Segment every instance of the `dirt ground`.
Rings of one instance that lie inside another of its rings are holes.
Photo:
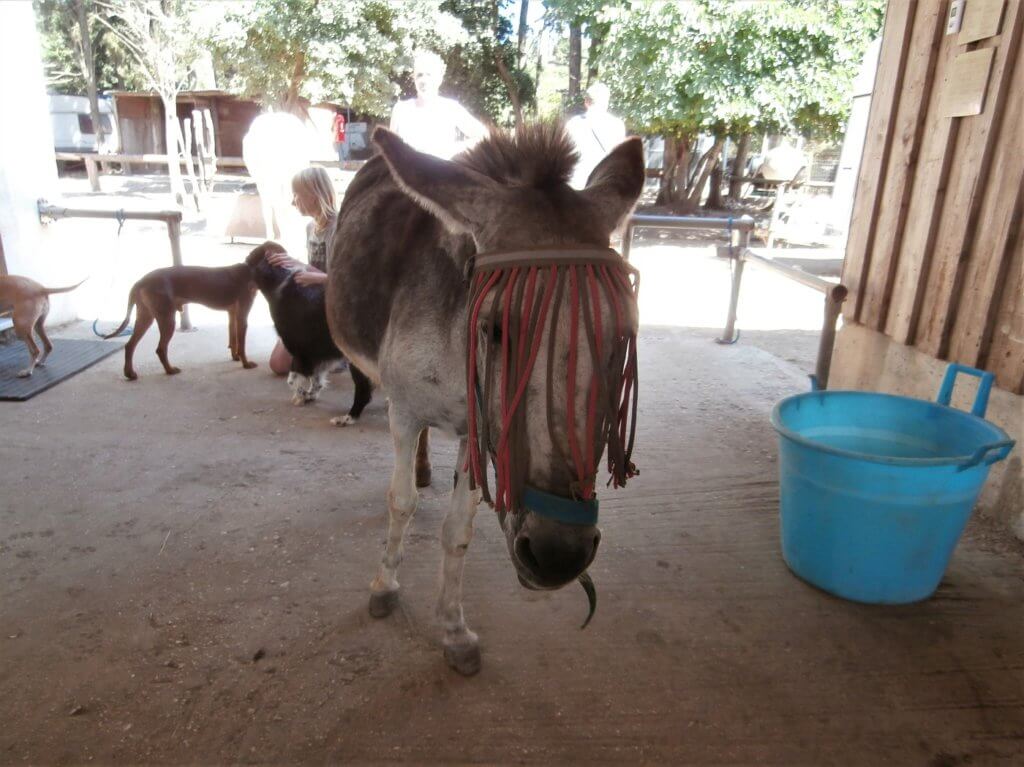
[[[0,763],[563,763],[1012,765],[1024,760],[1024,565],[1020,555],[971,536],[959,547],[939,594],[923,604],[888,608],[848,604],[816,590],[790,575],[779,554],[775,440],[766,415],[777,398],[804,388],[803,369],[750,343],[717,347],[710,332],[645,326],[641,338],[640,476],[626,489],[602,494],[602,548],[591,570],[600,596],[592,626],[580,633],[587,603],[581,589],[531,594],[517,585],[495,518],[482,508],[466,566],[465,614],[483,642],[483,670],[476,678],[462,679],[445,666],[433,611],[440,564],[439,530],[454,461],[454,443],[438,436],[433,444],[434,485],[425,491],[408,534],[400,612],[379,622],[367,615],[368,586],[381,552],[391,458],[382,398],[377,396],[355,428],[337,429],[327,422],[351,400],[352,382],[341,374],[316,406],[294,408],[282,379],[229,362],[224,325],[209,321],[196,333],[176,335],[170,353],[185,372],[171,379],[159,372],[152,333],[139,349],[139,382],[121,381],[119,354],[26,403],[2,403],[0,586],[3,630],[0,639]],[[251,356],[265,364],[274,336],[266,324],[251,331]],[[84,336],[89,330],[78,324],[64,334]]]
[[[777,398],[805,389],[821,320],[820,296],[774,275],[748,269],[740,309],[741,342],[725,348],[712,343],[727,308],[728,271],[705,236],[671,241],[649,230],[633,254],[643,273],[638,476],[627,489],[602,494],[602,548],[591,570],[599,592],[598,614],[582,633],[587,600],[577,587],[550,594],[527,592],[517,584],[496,520],[482,508],[466,565],[465,608],[469,625],[482,636],[483,672],[463,679],[444,666],[434,609],[441,558],[439,532],[454,462],[454,442],[434,435],[434,485],[423,493],[407,539],[400,611],[380,622],[367,614],[368,586],[382,551],[392,450],[380,394],[355,428],[337,429],[327,422],[352,400],[351,380],[340,374],[316,406],[293,408],[285,384],[265,369],[274,337],[263,301],[253,308],[249,350],[262,367],[248,372],[229,360],[224,315],[193,308],[197,332],[175,336],[170,356],[185,372],[169,379],[158,368],[153,331],[136,354],[139,382],[122,381],[120,353],[28,402],[0,406],[0,764],[437,763],[909,764],[934,766],[1024,764],[1024,555],[1005,536],[973,522],[936,596],[921,605],[885,608],[843,603],[803,583],[788,572],[779,554],[775,439],[767,415]],[[169,259],[162,228],[129,223],[119,239],[111,222],[57,222],[94,249],[80,315],[113,325],[121,318],[128,284]],[[249,247],[225,244],[218,231],[239,184],[228,184],[182,227],[185,263],[226,264],[242,259]],[[108,207],[153,200],[162,182],[104,177],[104,196],[89,194],[82,180],[64,180],[66,200]],[[87,322],[56,334],[91,338]]]

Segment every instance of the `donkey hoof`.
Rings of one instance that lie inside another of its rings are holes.
[[[372,617],[377,618],[384,618],[389,616],[394,610],[398,603],[398,590],[378,592],[371,593],[369,604],[369,612]]]
[[[176,375],[181,373],[181,369],[176,367],[170,367],[166,369],[166,375]]]
[[[243,368],[248,370],[249,369],[253,369],[257,367],[257,363],[250,361],[246,361],[244,362],[243,363]]]
[[[19,378],[27,378],[32,376],[33,371],[29,369],[18,371],[17,376]]]
[[[431,468],[429,467],[417,467],[416,472],[416,487],[421,488],[430,487],[432,477]]]
[[[481,655],[478,642],[474,641],[455,644],[445,644],[444,649],[444,656],[447,663],[452,669],[464,676],[472,676],[478,673],[481,667]]]

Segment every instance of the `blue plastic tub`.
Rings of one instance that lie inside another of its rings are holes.
[[[852,391],[817,391],[790,397],[776,404],[771,418],[780,440],[781,543],[785,562],[796,575],[835,595],[860,602],[899,604],[925,599],[936,590],[993,463],[1006,458],[1014,444],[1003,430],[984,420],[993,374],[958,365],[948,366],[936,403],[891,395]],[[971,414],[948,406],[958,371],[982,378]]]

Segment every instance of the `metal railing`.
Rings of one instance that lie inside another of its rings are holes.
[[[182,214],[181,210],[132,210],[123,208],[114,210],[106,209],[74,208],[53,204],[44,199],[38,199],[37,206],[40,222],[45,223],[66,218],[81,218],[115,220],[121,223],[130,220],[146,220],[163,221],[166,225],[171,249],[172,265],[182,266],[181,241],[180,243]],[[182,330],[192,330],[187,304],[182,307],[180,326]]]
[[[107,163],[115,163],[123,165],[141,164],[166,166],[169,155],[157,153],[125,154],[102,154],[83,152],[55,152],[55,159],[59,161],[83,162],[90,185],[91,191],[97,192],[101,191],[100,184],[101,171]],[[310,165],[347,170],[358,170],[366,163],[362,160],[339,161],[335,160],[312,160]],[[248,171],[243,157],[224,156],[216,158],[215,168],[230,168]],[[179,165],[186,166],[186,159],[179,156]]]
[[[847,287],[755,253],[749,247],[755,222],[753,218],[745,215],[737,218],[647,215],[634,215],[629,219],[623,232],[622,251],[623,257],[629,260],[635,229],[643,227],[682,230],[718,230],[730,235],[729,255],[732,268],[729,308],[723,333],[716,341],[722,344],[733,344],[739,339],[736,324],[741,283],[745,262],[750,262],[778,273],[824,294],[824,315],[814,375],[815,387],[827,388],[838,319],[842,304],[847,295]]]

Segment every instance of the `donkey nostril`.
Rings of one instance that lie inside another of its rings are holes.
[[[528,536],[521,535],[516,538],[514,546],[515,553],[520,562],[526,566],[532,571],[536,572],[539,568],[539,564],[530,547],[530,541]]]

